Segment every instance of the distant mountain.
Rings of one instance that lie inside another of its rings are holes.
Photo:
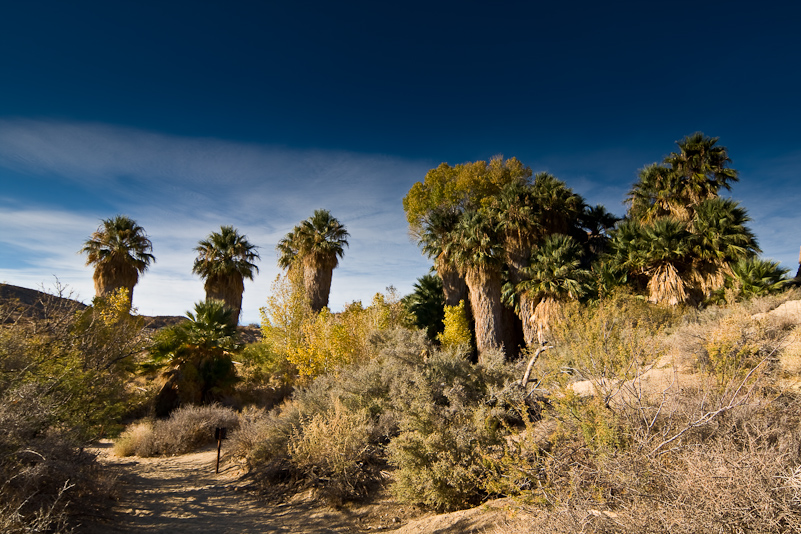
[[[0,306],[6,308],[0,317],[0,322],[7,322],[12,321],[19,316],[35,318],[43,318],[47,310],[56,308],[82,310],[89,306],[71,298],[71,294],[60,296],[41,291],[8,284],[0,284]],[[146,321],[146,327],[155,330],[187,320],[185,316],[142,316]]]
[[[0,323],[13,321],[19,316],[42,319],[47,309],[64,309],[83,310],[89,306],[70,298],[71,294],[60,296],[41,291],[8,284],[0,284],[0,308],[6,308],[0,311]],[[146,328],[156,330],[177,324],[187,320],[186,316],[143,316]],[[238,326],[241,342],[246,343],[254,343],[261,339],[260,328],[248,326]]]

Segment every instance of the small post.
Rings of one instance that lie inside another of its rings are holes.
[[[223,439],[226,439],[226,427],[215,427],[215,438],[217,441],[217,456],[216,463],[215,474],[219,474],[219,468],[221,448],[221,443]]]

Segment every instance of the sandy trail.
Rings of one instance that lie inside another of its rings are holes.
[[[113,533],[196,533],[239,534],[285,532],[318,534],[356,531],[341,514],[327,509],[318,502],[310,501],[274,506],[266,505],[244,492],[234,490],[239,473],[235,464],[221,463],[219,474],[215,474],[216,448],[181,456],[161,458],[118,458],[111,454],[111,443],[102,443],[98,449],[100,462],[119,469],[120,499],[109,522],[85,527],[80,531],[90,534]]]

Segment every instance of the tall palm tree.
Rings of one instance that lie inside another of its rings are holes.
[[[679,153],[674,152],[665,157],[662,164],[653,164],[642,169],[639,174],[639,181],[634,184],[625,201],[629,204],[629,216],[645,222],[651,222],[662,217],[669,216],[681,221],[691,221],[696,206],[706,200],[717,197],[721,188],[731,190],[731,183],[738,181],[737,171],[728,167],[730,160],[725,147],[717,146],[718,138],[712,138],[698,132],[677,142]]]
[[[448,245],[455,235],[454,231],[460,219],[460,212],[455,208],[446,206],[433,209],[427,216],[420,238],[420,243],[425,254],[434,259],[435,269],[442,282],[444,298],[444,305],[455,306],[462,300],[467,300],[467,286],[463,275],[454,263],[448,252]]]
[[[606,210],[603,205],[599,204],[593,207],[591,205],[586,207],[580,217],[580,224],[582,228],[586,233],[586,242],[591,258],[596,258],[605,252],[607,248],[607,244],[610,238],[610,233],[621,219]]]
[[[726,147],[716,145],[719,138],[706,136],[699,131],[677,142],[680,151],[669,155],[663,160],[680,178],[683,184],[681,195],[689,204],[696,205],[708,199],[718,196],[720,188],[731,189],[730,183],[738,181],[737,171],[726,166],[732,161],[728,156]]]
[[[691,262],[690,258],[691,246],[691,235],[686,229],[686,224],[672,218],[667,217],[656,220],[653,224],[643,225],[633,221],[628,221],[619,226],[613,241],[617,262],[622,269],[644,277],[647,281],[647,290],[650,302],[674,305],[689,302],[692,296],[689,285]]]
[[[349,234],[344,226],[327,210],[319,209],[310,217],[297,226],[280,241],[276,247],[279,253],[279,266],[286,269],[300,266],[303,270],[304,285],[312,309],[318,312],[328,305],[333,269],[337,267],[339,259],[344,256],[344,247],[348,246]]]
[[[552,234],[532,254],[530,266],[523,269],[524,279],[515,287],[520,295],[526,295],[533,301],[537,302],[535,310],[530,319],[538,341],[542,343],[544,334],[560,315],[561,303],[568,300],[576,300],[587,294],[591,276],[589,271],[581,267],[581,259],[583,252],[581,245],[572,237],[561,234]]]
[[[477,210],[464,213],[454,230],[452,239],[446,244],[446,252],[464,274],[468,286],[471,306],[475,321],[476,347],[480,357],[485,351],[504,345],[502,330],[501,269],[503,262],[503,248],[495,228],[497,224],[486,210]],[[511,351],[514,347],[504,346],[505,350]]]
[[[86,265],[94,265],[93,277],[96,296],[101,297],[108,295],[120,288],[128,289],[129,307],[132,300],[134,287],[138,281],[139,276],[147,270],[150,264],[155,262],[155,257],[151,254],[152,245],[143,228],[132,219],[123,215],[118,215],[110,219],[103,220],[100,226],[85,243],[80,252],[87,255]]]
[[[538,206],[538,212],[539,226],[541,230],[540,241],[552,234],[562,234],[569,235],[576,232],[579,219],[585,207],[584,199],[579,195],[573,192],[565,183],[549,173],[542,172],[535,175],[532,187],[535,200]]]
[[[213,232],[205,239],[200,241],[198,245],[194,250],[198,253],[192,271],[205,280],[204,286],[206,293],[206,299],[215,299],[222,300],[232,311],[232,320],[234,325],[238,324],[244,289],[244,279],[253,279],[254,273],[258,273],[258,268],[253,262],[260,258],[256,250],[256,246],[249,243],[244,235],[240,235],[233,226],[222,226],[219,232]]]
[[[511,292],[504,289],[503,299],[506,304],[513,305],[521,323],[524,343],[531,344],[537,335],[531,320],[536,304],[527,293],[517,293],[512,289],[523,280],[522,270],[528,266],[532,248],[544,232],[541,206],[537,201],[533,187],[528,181],[520,180],[507,184],[493,200],[491,205],[492,215],[497,221],[496,229],[503,244],[506,265],[508,269],[508,283],[505,287],[512,288]]]

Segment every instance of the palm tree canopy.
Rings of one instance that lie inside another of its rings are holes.
[[[194,312],[187,311],[186,316],[191,320],[180,325],[186,331],[188,342],[194,345],[206,348],[218,348],[229,351],[238,348],[236,341],[237,332],[233,322],[233,312],[222,300],[214,299],[208,299],[195,304]]]
[[[152,245],[143,228],[132,219],[123,215],[118,215],[113,218],[103,220],[101,225],[85,243],[80,252],[87,255],[86,265],[100,265],[120,262],[131,266],[140,274],[144,273],[151,263],[155,263],[155,257],[151,254]]]
[[[255,246],[248,242],[245,235],[241,235],[231,226],[222,226],[219,232],[212,232],[207,239],[201,240],[195,250],[198,254],[193,267],[192,272],[207,280],[213,278],[227,278],[235,274],[239,274],[242,278],[253,279],[253,274],[258,272],[258,268],[253,262],[260,258]]]
[[[683,196],[695,204],[716,196],[720,188],[731,189],[730,182],[738,182],[737,171],[726,166],[732,161],[728,156],[726,147],[717,146],[719,138],[706,136],[699,131],[677,142],[680,151],[667,156],[664,160],[682,179],[685,187],[685,192]]]
[[[590,274],[588,270],[581,268],[582,247],[576,240],[569,236],[561,234],[553,234],[547,238],[543,244],[535,249],[531,258],[530,266],[523,269],[525,279],[517,285],[517,293],[525,293],[537,298],[552,298],[556,300],[579,299],[587,293]]]
[[[751,220],[744,209],[735,201],[730,199],[712,198],[703,202],[696,207],[694,217],[691,223],[691,230],[693,234],[693,254],[698,260],[717,262],[731,262],[751,257],[760,252],[755,235],[745,224]]]
[[[747,298],[769,294],[783,289],[788,281],[785,276],[789,269],[781,268],[778,262],[754,257],[741,259],[732,265],[730,278],[726,284],[735,289],[739,298]]]
[[[542,237],[552,234],[569,234],[575,227],[585,207],[585,201],[581,196],[575,193],[562,181],[550,174],[542,172],[535,175],[532,187],[535,200],[538,206],[538,213],[539,225],[545,233]]]
[[[446,244],[445,252],[449,255],[462,273],[469,269],[474,269],[479,271],[500,269],[503,261],[503,248],[496,230],[497,223],[487,210],[477,210],[463,213],[453,232],[453,239]]]
[[[732,182],[738,182],[737,171],[728,167],[730,161],[726,147],[717,146],[718,138],[709,137],[699,132],[677,142],[680,152],[674,152],[665,157],[662,164],[653,164],[640,170],[638,182],[634,184],[626,199],[629,206],[629,216],[647,222],[666,216],[670,216],[686,222],[692,218],[694,207],[706,200],[717,197],[721,187],[730,190]]]
[[[348,246],[348,239],[350,235],[342,224],[325,209],[317,209],[312,216],[302,222],[282,239],[277,246],[279,253],[279,266],[287,268],[297,261],[307,262],[322,268],[334,269],[338,264],[338,259],[344,257],[344,247]]]
[[[436,258],[446,250],[448,241],[453,239],[453,232],[457,225],[460,219],[460,212],[451,207],[441,207],[433,210],[426,216],[426,221],[419,241],[425,254],[430,258]]]

